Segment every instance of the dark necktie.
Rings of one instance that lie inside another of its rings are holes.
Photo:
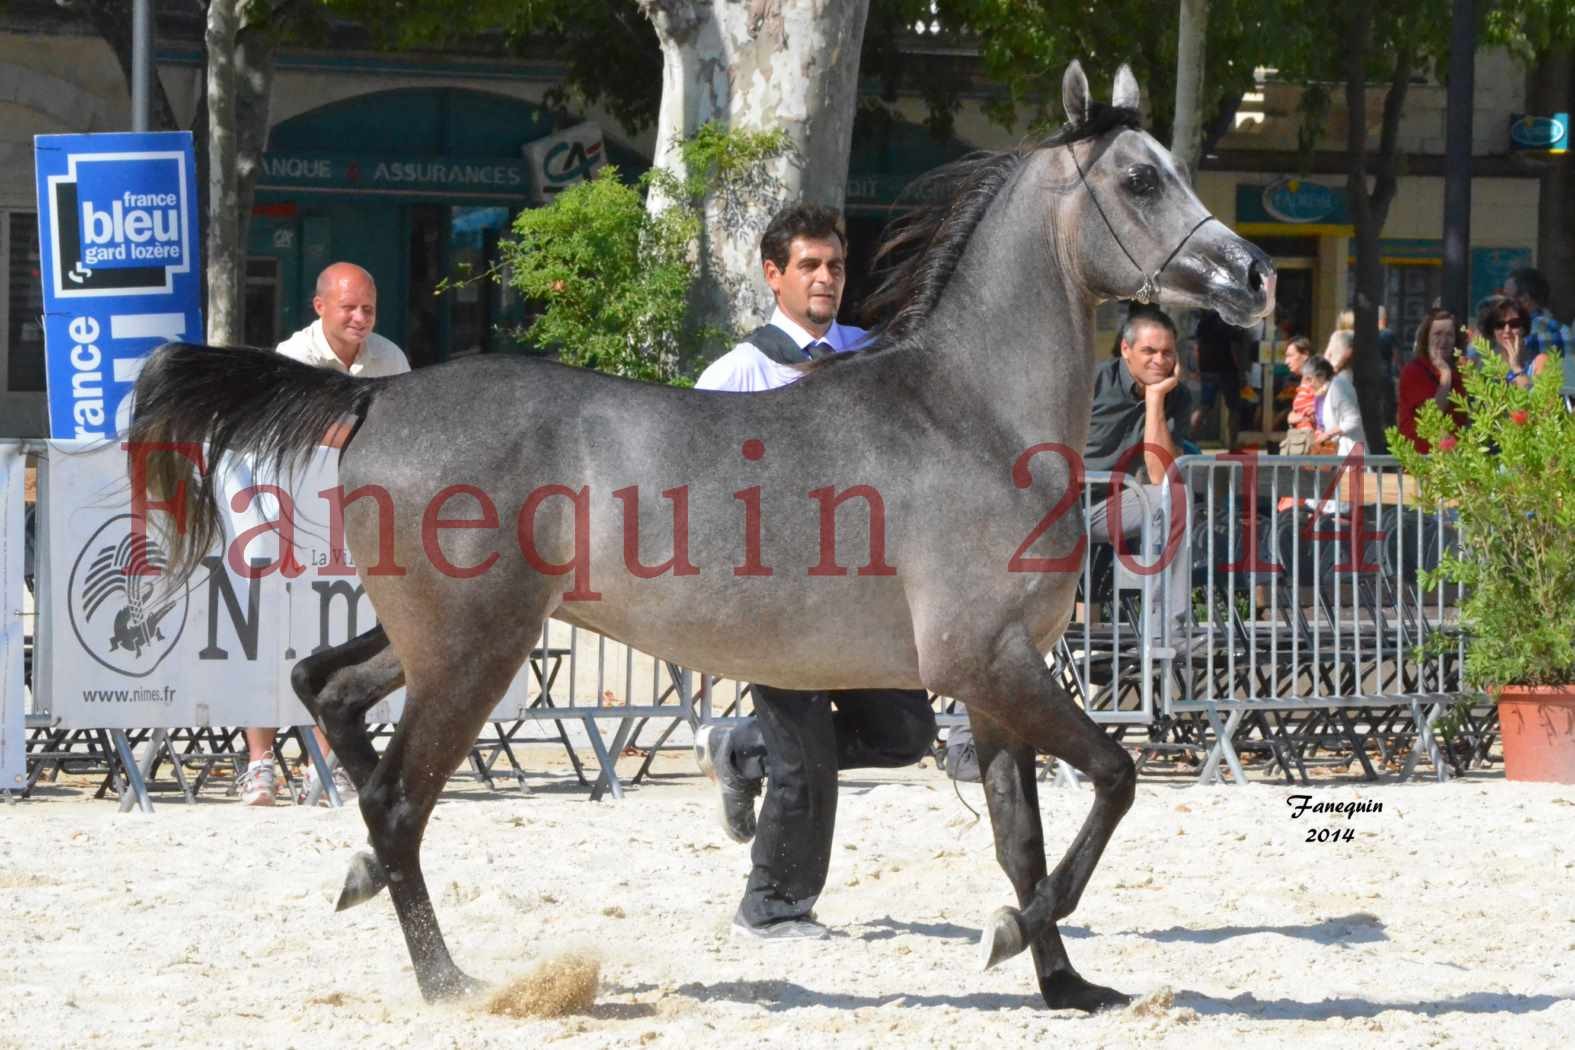
[[[804,347],[804,351],[807,357],[811,360],[817,360],[832,355],[836,351],[826,342],[817,340]]]

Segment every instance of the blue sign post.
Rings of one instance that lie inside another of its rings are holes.
[[[201,340],[199,229],[192,140],[189,132],[35,136],[35,157],[50,429],[51,438],[111,438],[125,429],[130,411],[129,393],[144,359],[160,343],[173,339]]]

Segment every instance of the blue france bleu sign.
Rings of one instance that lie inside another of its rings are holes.
[[[36,135],[35,147],[50,435],[56,438],[112,437],[124,429],[130,409],[128,396],[144,358],[160,343],[174,338],[202,339],[197,208],[192,140],[189,132]]]

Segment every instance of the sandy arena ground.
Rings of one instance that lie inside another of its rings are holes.
[[[47,787],[37,799],[0,809],[1,1047],[450,1047],[1015,1047],[1022,1046],[1569,1047],[1575,1032],[1575,788],[1510,784],[1495,778],[1456,783],[1318,788],[1317,801],[1381,801],[1381,814],[1292,819],[1285,787],[1197,788],[1146,782],[1077,912],[1062,929],[1083,974],[1146,997],[1137,1007],[1093,1017],[1041,1009],[1026,955],[986,974],[975,970],[975,942],[984,917],[1011,898],[985,823],[974,823],[942,775],[928,768],[845,778],[834,862],[819,914],[835,931],[827,942],[772,946],[731,941],[726,928],[747,867],[747,849],[727,842],[716,825],[712,788],[696,775],[668,777],[631,790],[625,801],[591,804],[563,778],[544,778],[529,796],[459,782],[437,810],[426,844],[426,871],[451,948],[469,973],[500,983],[561,951],[591,951],[602,960],[602,987],[588,1016],[525,1021],[483,1013],[478,1004],[424,1006],[387,896],[340,916],[331,910],[350,853],[365,838],[357,810],[245,809],[217,794],[194,807],[164,800],[152,817],[126,815],[76,789]],[[1087,810],[1089,791],[1045,789],[1041,800],[1050,847],[1057,855]],[[1308,828],[1352,828],[1354,842],[1306,843]],[[967,784],[962,795],[982,811],[981,789]]]

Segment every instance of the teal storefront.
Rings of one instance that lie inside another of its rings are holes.
[[[922,174],[974,152],[974,147],[954,137],[936,138],[928,128],[876,108],[861,108],[855,116],[844,210],[849,237],[848,279],[840,318],[847,323],[857,323],[863,298],[872,291],[870,267],[884,229],[896,212],[899,201],[910,183]]]
[[[533,174],[523,147],[556,131],[552,112],[525,101],[466,89],[443,88],[385,91],[334,103],[284,121],[272,129],[259,180],[249,238],[247,272],[247,342],[268,346],[314,320],[311,302],[316,275],[330,262],[348,260],[371,271],[379,290],[378,332],[397,342],[417,367],[474,353],[518,350],[512,331],[527,320],[526,305],[511,288],[489,280],[435,294],[442,280],[485,271],[497,261],[497,243],[519,211],[534,204]],[[632,179],[647,167],[649,161],[609,140],[604,147],[607,159]]]

